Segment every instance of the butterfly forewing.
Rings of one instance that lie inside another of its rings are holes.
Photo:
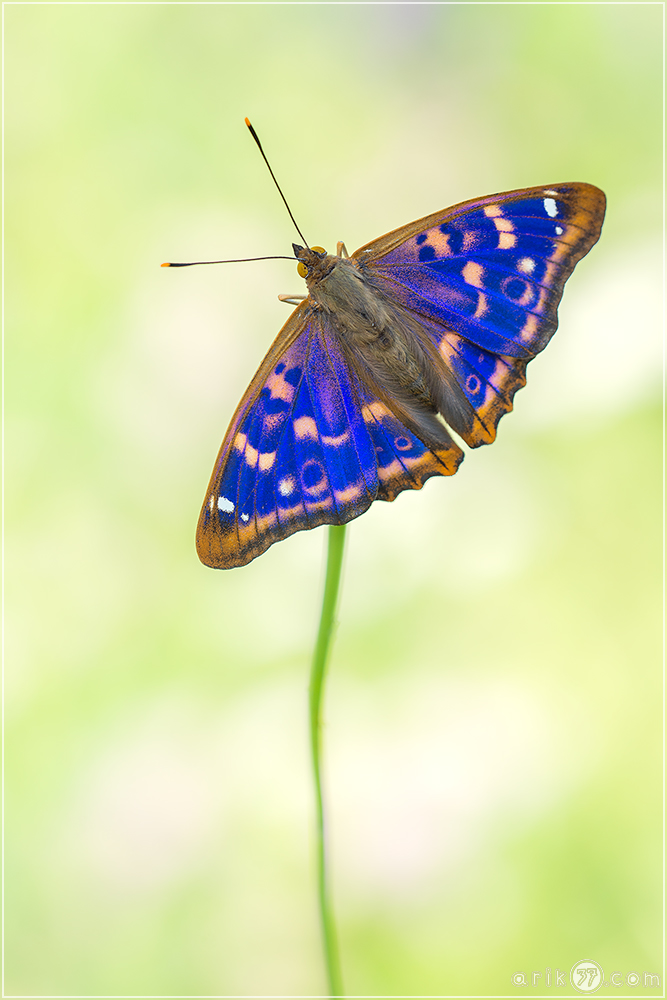
[[[310,298],[296,309],[277,337],[235,413],[222,446],[199,521],[196,544],[201,560],[211,567],[226,568],[243,565],[289,534],[325,523],[341,524],[361,515],[375,499],[393,500],[404,489],[419,489],[430,476],[454,474],[464,455],[443,429],[432,439],[423,440],[401,403],[345,342],[345,328]],[[514,393],[525,384],[526,363],[544,348],[557,326],[556,310],[566,281],[575,266],[599,238],[605,207],[604,194],[592,185],[571,183],[519,190],[461,204],[419,220],[369,243],[352,255],[368,288],[390,306],[405,335],[426,346],[441,403],[437,408],[467,444],[474,447],[494,440],[499,417],[511,410]]]

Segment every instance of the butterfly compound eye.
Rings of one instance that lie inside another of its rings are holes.
[[[299,276],[305,279],[308,274],[308,267],[302,262],[297,263],[297,272]]]
[[[324,248],[317,246],[312,246],[311,250],[317,253],[326,255],[326,251]]]

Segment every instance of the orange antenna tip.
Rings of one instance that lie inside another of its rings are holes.
[[[246,125],[250,128],[251,126],[251,124],[248,118],[246,116],[244,120]]]
[[[170,267],[171,265],[170,263],[166,262],[167,263],[163,263],[159,266],[164,267]]]

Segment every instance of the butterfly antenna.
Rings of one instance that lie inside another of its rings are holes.
[[[199,265],[204,264],[211,264],[230,263],[254,261],[274,259],[280,259],[293,260],[293,257],[281,255],[275,255],[271,256],[267,256],[251,258],[234,259],[211,261],[201,261],[177,263],[175,262],[166,262],[159,265],[162,267],[182,267]]]
[[[290,217],[299,235],[303,241],[305,247],[309,248],[308,243],[297,224],[293,214],[276,178],[256,133],[248,118],[246,116],[245,123],[250,131],[252,136],[256,143],[282,199],[286,207]]]

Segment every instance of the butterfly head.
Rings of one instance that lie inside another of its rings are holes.
[[[292,244],[295,257],[298,261],[297,270],[299,276],[305,279],[308,284],[319,281],[329,273],[334,265],[336,258],[331,256],[321,247],[303,247],[296,244]]]

